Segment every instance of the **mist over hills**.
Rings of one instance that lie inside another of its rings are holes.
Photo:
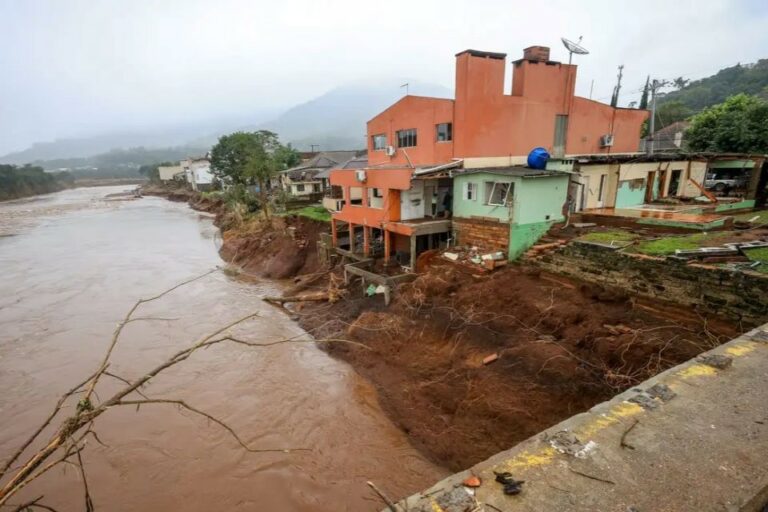
[[[144,130],[123,131],[89,137],[64,138],[49,142],[34,143],[30,148],[0,156],[0,162],[14,164],[37,163],[49,168],[96,165],[106,159],[97,157],[109,152],[113,154],[132,148],[143,148],[149,150],[169,149],[169,155],[205,153],[222,135],[236,131],[267,129],[278,133],[283,142],[289,142],[301,150],[310,150],[312,145],[321,150],[342,149],[359,149],[365,147],[365,122],[405,94],[405,89],[399,86],[407,81],[386,80],[373,84],[356,83],[335,88],[315,98],[282,111],[275,109],[263,109],[250,116],[233,119],[222,119],[204,123]],[[411,82],[408,88],[410,94],[451,98],[454,91],[440,85]],[[126,161],[123,165],[131,165],[136,162]]]

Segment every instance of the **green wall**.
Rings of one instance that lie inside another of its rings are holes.
[[[755,200],[748,200],[750,199],[731,203],[724,203],[718,204],[715,208],[715,212],[723,212],[733,210],[754,208],[755,204]]]
[[[618,185],[615,208],[622,208],[644,204],[645,200],[645,195],[647,183],[644,187],[637,188],[633,190],[630,186],[630,180],[619,181]]]
[[[484,217],[495,218],[505,222],[510,222],[510,207],[506,206],[494,206],[486,204],[485,191],[485,183],[492,181],[514,184],[514,195],[513,204],[517,203],[518,185],[520,178],[493,174],[489,173],[475,173],[468,175],[460,175],[454,176],[453,193],[453,216],[458,217],[470,218],[473,217]],[[477,197],[473,200],[468,201],[464,199],[464,183],[473,183],[477,186],[478,193]]]
[[[454,177],[453,205],[455,217],[491,217],[510,224],[510,238],[508,256],[510,260],[516,259],[537,242],[553,223],[565,220],[562,212],[567,196],[569,177],[565,175],[534,177],[513,177],[488,173],[475,173],[468,175],[459,175]],[[514,183],[514,194],[512,207],[491,206],[486,204],[485,183],[492,181]],[[478,188],[478,197],[470,201],[464,200],[464,185],[468,182],[475,183]]]

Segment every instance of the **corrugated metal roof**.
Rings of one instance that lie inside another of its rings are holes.
[[[508,166],[506,167],[476,168],[455,172],[454,176],[485,173],[517,177],[535,177],[558,176],[564,176],[568,173],[557,171],[540,170],[521,166]]]

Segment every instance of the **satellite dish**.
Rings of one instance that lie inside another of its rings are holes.
[[[589,51],[580,45],[583,36],[579,36],[578,42],[574,42],[566,38],[560,38],[563,44],[569,52],[569,66],[571,63],[573,54],[584,55],[589,54]]]

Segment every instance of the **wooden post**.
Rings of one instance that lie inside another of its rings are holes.
[[[371,228],[364,225],[363,228],[363,253],[365,257],[368,257],[370,253],[370,236]]]
[[[385,229],[384,232],[384,260],[385,264],[389,263],[390,254],[391,250],[390,232]]]
[[[336,248],[338,245],[337,238],[338,236],[336,220],[337,219],[331,218],[331,225],[332,243],[332,247]]]
[[[416,234],[410,234],[410,266],[412,272],[416,272],[415,266],[416,262]]]

